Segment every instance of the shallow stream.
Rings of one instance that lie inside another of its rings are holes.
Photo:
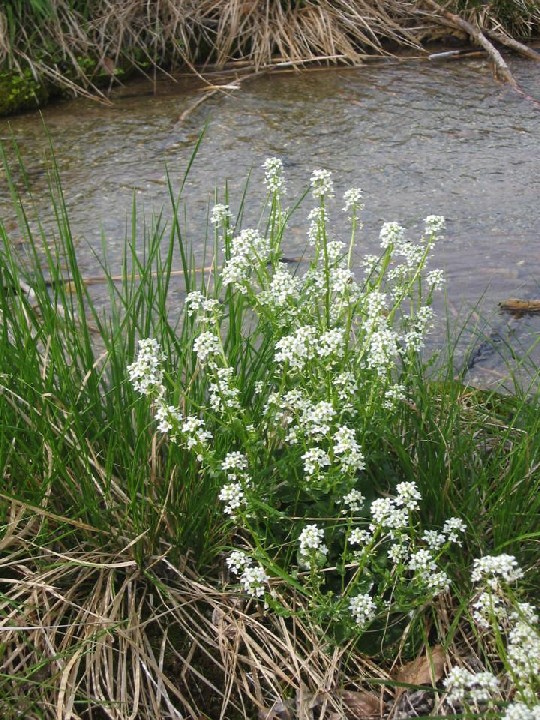
[[[262,198],[260,165],[266,157],[276,155],[284,160],[291,197],[301,193],[313,168],[324,167],[333,171],[338,195],[351,186],[363,187],[366,206],[360,252],[374,252],[381,222],[396,219],[414,231],[428,213],[447,217],[446,239],[438,246],[432,266],[445,268],[449,315],[457,328],[474,307],[476,315],[489,318],[495,330],[492,338],[502,346],[508,338],[525,348],[533,344],[540,329],[540,315],[509,319],[498,312],[498,303],[509,297],[540,298],[540,106],[496,82],[483,59],[438,64],[415,61],[350,69],[330,69],[267,75],[244,81],[238,89],[212,95],[180,121],[181,116],[205,90],[191,79],[159,79],[155,85],[140,80],[114,92],[110,107],[83,98],[43,110],[43,119],[54,148],[84,272],[94,276],[99,270],[93,252],[100,253],[103,235],[112,271],[120,261],[134,196],[145,214],[169,212],[166,170],[178,186],[203,126],[207,129],[184,192],[189,218],[188,239],[200,253],[206,233],[206,216],[216,188],[220,194],[227,182],[233,210],[238,206],[247,175],[252,172],[249,195]],[[32,192],[43,217],[51,216],[45,167],[49,141],[38,113],[0,120],[0,140],[16,139],[30,179]],[[489,385],[505,373],[497,353],[481,348],[469,374],[470,381]],[[511,69],[526,92],[540,99],[540,66],[514,58]],[[285,253],[295,256],[304,252],[306,223],[302,222],[311,205],[306,204],[286,241]],[[4,182],[0,186],[0,216],[9,229],[15,222]],[[339,198],[331,217],[342,215]],[[538,363],[540,350],[532,355]]]

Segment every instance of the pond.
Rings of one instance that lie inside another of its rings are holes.
[[[120,259],[134,198],[148,217],[168,204],[167,171],[178,186],[203,126],[206,133],[183,192],[189,216],[187,239],[202,253],[208,207],[227,182],[233,210],[237,208],[247,177],[251,171],[250,197],[262,197],[260,166],[266,157],[276,155],[284,160],[291,199],[302,192],[312,170],[323,166],[333,172],[338,197],[350,185],[363,187],[366,205],[360,253],[375,251],[381,222],[396,219],[414,232],[427,214],[443,214],[447,219],[446,239],[437,246],[433,265],[445,269],[448,313],[458,328],[469,314],[490,319],[492,340],[502,346],[510,336],[519,346],[530,347],[540,328],[540,316],[507,318],[499,313],[498,303],[509,297],[540,298],[540,106],[496,82],[485,60],[473,59],[443,63],[412,61],[340,69],[330,68],[259,76],[242,83],[239,88],[212,95],[181,120],[181,116],[205,90],[191,78],[159,79],[154,85],[141,80],[114,91],[110,107],[83,98],[45,109],[42,113],[0,120],[0,140],[16,139],[28,172],[35,201],[43,217],[50,216],[45,161],[51,136],[84,272],[98,273],[94,252],[101,253],[103,235],[112,271]],[[469,373],[469,381],[490,385],[504,372],[496,353],[480,347]],[[514,58],[511,68],[525,92],[540,99],[540,66]],[[286,239],[286,253],[295,256],[305,249],[307,204]],[[13,214],[5,185],[0,188],[0,214],[9,229]],[[330,217],[342,216],[339,197]],[[346,232],[344,221],[339,221],[336,232]],[[444,303],[440,303],[439,318],[444,315]]]

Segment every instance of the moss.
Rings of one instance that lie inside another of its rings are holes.
[[[47,86],[40,81],[36,80],[29,69],[19,72],[7,69],[0,69],[0,116],[21,112],[28,110],[34,110],[43,105],[47,102],[49,95],[49,90]]]

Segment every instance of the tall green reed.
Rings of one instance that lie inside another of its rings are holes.
[[[52,233],[32,212],[28,196],[17,191],[5,157],[4,162],[23,243],[14,245],[4,227],[0,227],[0,258],[2,330],[1,368],[2,386],[1,409],[4,432],[0,457],[4,494],[107,532],[113,544],[140,537],[133,550],[141,559],[170,545],[173,553],[190,553],[204,564],[212,558],[222,522],[215,509],[213,480],[199,477],[196,464],[181,448],[167,448],[157,441],[145,410],[126,381],[126,367],[135,353],[137,338],[153,334],[159,336],[168,354],[176,359],[176,383],[187,381],[194,373],[193,357],[187,346],[190,324],[169,308],[169,291],[173,282],[188,291],[204,282],[204,275],[197,271],[179,222],[181,200],[170,185],[173,220],[167,225],[161,216],[143,222],[134,203],[131,218],[131,236],[127,238],[120,282],[104,258],[101,263],[108,299],[106,313],[99,309],[78,265],[77,252],[56,166],[51,164],[49,193],[54,221]]]

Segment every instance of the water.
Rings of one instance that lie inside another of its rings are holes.
[[[103,235],[112,271],[119,262],[134,198],[148,216],[168,206],[166,167],[175,185],[180,182],[201,129],[206,125],[206,134],[184,192],[189,217],[187,233],[197,252],[203,249],[208,205],[227,182],[233,209],[237,207],[247,174],[252,171],[250,197],[262,197],[260,165],[267,156],[278,155],[284,160],[291,198],[303,190],[313,169],[321,166],[333,171],[338,194],[351,186],[361,186],[366,196],[365,225],[361,242],[361,253],[375,251],[380,223],[396,219],[414,231],[427,214],[444,214],[447,220],[446,240],[438,246],[433,264],[446,270],[448,309],[458,325],[471,309],[491,318],[504,339],[510,334],[525,347],[533,343],[540,327],[537,317],[506,320],[497,314],[498,302],[509,297],[540,298],[540,107],[493,80],[488,64],[478,60],[438,64],[416,62],[351,69],[332,69],[264,76],[243,82],[240,89],[213,95],[180,123],[180,116],[205,91],[191,79],[159,80],[153,95],[151,86],[140,81],[115,92],[111,108],[83,99],[43,110],[43,119],[54,147],[84,273],[95,275],[98,270],[93,251],[100,253]],[[50,214],[45,166],[49,140],[37,113],[0,121],[0,139],[16,138],[31,180],[32,190],[43,218]],[[512,70],[526,92],[540,99],[540,68],[531,61],[512,60]],[[501,362],[488,352],[471,368],[471,379],[488,384],[502,374]],[[296,256],[305,249],[304,208],[286,240],[285,253]],[[0,215],[9,227],[12,214],[6,188],[0,186]],[[341,216],[341,203],[338,199],[331,217]],[[345,224],[338,222],[337,232],[345,232]]]

